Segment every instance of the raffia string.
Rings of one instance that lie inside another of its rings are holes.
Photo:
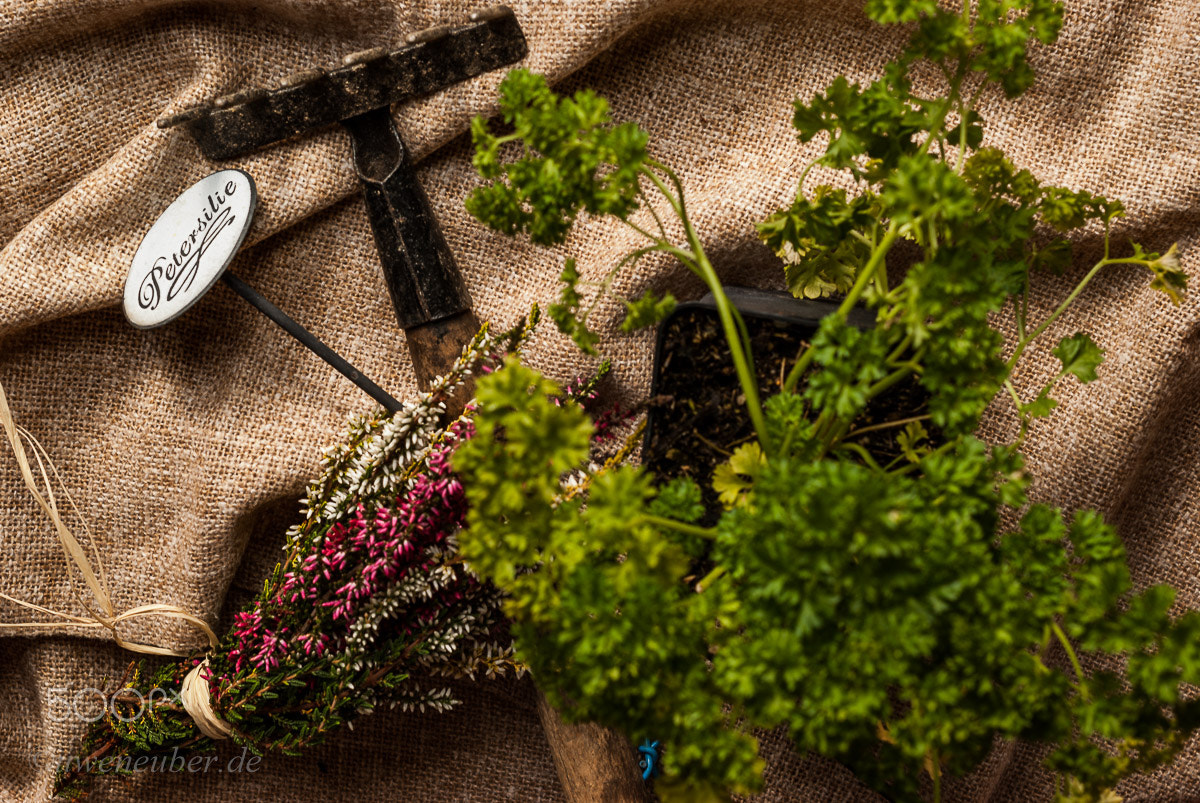
[[[200,731],[211,739],[217,740],[228,739],[233,731],[232,725],[218,717],[212,707],[209,680],[209,661],[207,657],[187,674],[182,683],[180,699],[185,710],[193,720]]]
[[[189,622],[204,633],[213,649],[219,644],[216,635],[207,622],[177,606],[164,604],[151,604],[139,606],[117,613],[107,589],[107,578],[94,538],[89,537],[97,569],[93,565],[82,547],[66,525],[60,515],[47,468],[54,474],[65,497],[87,532],[86,523],[70,496],[57,470],[40,444],[28,431],[15,424],[2,384],[0,386],[0,420],[13,451],[24,482],[34,499],[51,520],[64,552],[67,577],[73,591],[89,615],[85,617],[57,611],[1,593],[0,597],[21,606],[60,619],[56,622],[0,623],[0,628],[27,631],[47,628],[66,627],[101,628],[108,630],[118,645],[133,652],[180,657],[188,653],[122,639],[117,629],[118,623],[135,618],[154,615],[172,617]],[[76,587],[71,566],[78,570],[100,610],[89,604]],[[22,440],[30,445],[42,479],[45,495],[40,491]]]

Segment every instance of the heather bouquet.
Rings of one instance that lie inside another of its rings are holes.
[[[1086,332],[1061,332],[1062,315],[1096,278],[1112,271],[1139,271],[1172,302],[1186,289],[1174,245],[1161,252],[1118,241],[1122,204],[1084,190],[1046,184],[986,142],[980,99],[1019,96],[1035,79],[1026,50],[1057,38],[1064,9],[1053,0],[976,0],[954,10],[932,0],[869,0],[866,13],[880,23],[908,25],[908,46],[867,86],[838,77],[823,93],[796,101],[792,118],[799,141],[822,143],[792,202],[761,223],[758,234],[782,260],[781,277],[797,296],[841,299],[794,359],[759,382],[742,318],[726,295],[690,216],[680,175],[651,154],[647,133],[633,123],[613,124],[605,101],[587,90],[561,98],[537,75],[514,71],[500,88],[501,123],[474,122],[475,164],[486,183],[467,201],[471,212],[498,231],[558,245],[579,215],[613,216],[645,240],[643,246],[593,279],[568,260],[553,320],[587,352],[604,347],[588,320],[622,268],[652,253],[672,255],[712,292],[754,436],[730,449],[710,480],[727,507],[715,526],[701,526],[701,494],[695,483],[624,464],[585,468],[593,425],[581,410],[554,405],[557,386],[513,357],[478,384],[476,435],[452,456],[470,504],[460,548],[472,567],[504,591],[518,658],[567,717],[596,721],[663,748],[661,800],[719,800],[761,788],[763,767],[752,728],[785,728],[799,750],[831,756],[892,800],[941,799],[944,777],[971,772],[1001,738],[1042,741],[1061,801],[1110,801],[1120,779],[1168,764],[1200,724],[1200,701],[1188,689],[1200,680],[1200,614],[1173,610],[1174,588],[1133,588],[1121,538],[1096,510],[1062,511],[1031,498],[1022,445],[1041,419],[1053,414],[1063,384],[1100,379],[1105,351]],[[627,303],[627,329],[660,319],[673,299],[649,293]],[[986,443],[972,434],[989,405],[1014,423],[1009,442]],[[928,399],[918,413],[888,417],[877,402],[904,385]],[[1073,287],[1044,311],[1031,301],[1048,271],[1074,276]],[[1023,390],[1012,379],[1038,349],[1055,365],[1026,368],[1040,382]],[[850,325],[854,309],[865,308],[873,325]]]
[[[446,404],[473,374],[485,374],[525,340],[536,319],[536,311],[523,325],[497,336],[481,330],[449,375],[394,416],[379,410],[353,419],[344,441],[325,453],[322,475],[310,485],[303,505],[304,519],[287,533],[286,557],[266,580],[262,592],[238,615],[216,651],[154,669],[140,664],[118,683],[105,705],[106,714],[92,725],[76,757],[61,766],[56,792],[69,798],[84,794],[95,775],[130,773],[161,757],[214,751],[217,740],[228,739],[257,753],[275,749],[291,755],[380,706],[441,710],[456,703],[439,679],[503,675],[523,670],[514,660],[495,589],[478,578],[462,561],[455,538],[467,510],[463,486],[450,467],[450,455],[474,434],[470,411],[447,422]],[[180,687],[192,673],[212,715],[197,719],[181,704],[188,693]],[[593,395],[591,384],[578,385],[576,397]]]

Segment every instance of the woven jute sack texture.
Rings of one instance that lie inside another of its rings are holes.
[[[239,167],[255,176],[261,201],[249,244],[231,268],[400,398],[415,391],[414,378],[384,285],[343,131],[333,127],[219,166],[206,161],[183,132],[157,130],[156,117],[231,91],[274,84],[293,71],[334,64],[346,53],[399,42],[408,31],[463,20],[473,4],[459,0],[211,0],[1,0],[0,16],[0,374],[18,420],[42,440],[89,522],[119,608],[169,602],[224,626],[274,562],[304,483],[349,416],[372,402],[221,286],[171,326],[147,332],[130,328],[119,309],[123,279],[142,235],[177,192],[218,167]],[[904,32],[871,25],[856,0],[561,0],[512,2],[530,43],[526,67],[546,73],[563,91],[589,86],[611,99],[615,117],[643,123],[657,157],[682,173],[696,225],[727,282],[778,287],[780,266],[756,239],[752,224],[788,200],[817,144],[799,145],[789,127],[791,100],[818,91],[838,74],[869,81],[902,44]],[[989,140],[1046,181],[1125,199],[1129,212],[1118,233],[1160,250],[1177,240],[1188,273],[1200,273],[1200,5],[1193,0],[1070,0],[1062,40],[1034,55],[1041,80],[1019,103],[984,98]],[[1113,268],[1091,287],[1046,340],[1087,329],[1108,352],[1099,383],[1064,388],[1055,416],[1034,428],[1027,445],[1036,498],[1068,508],[1098,507],[1121,529],[1138,585],[1167,581],[1180,588],[1179,606],[1200,607],[1200,329],[1200,304],[1193,298],[1174,308],[1135,271]],[[151,773],[98,789],[98,799],[552,801],[562,797],[526,684],[505,681],[456,686],[462,706],[448,714],[377,714],[299,760],[269,755],[254,772]],[[564,254],[574,254],[588,279],[605,272],[635,241],[613,222],[584,220],[564,248],[547,250],[491,234],[466,215],[461,201],[475,183],[465,131],[472,115],[493,113],[498,72],[394,110],[481,318],[508,325],[535,303],[553,299]],[[87,712],[88,690],[119,674],[131,656],[85,631],[0,637],[0,799],[35,800],[47,795],[55,761],[68,754],[85,729],[70,703]],[[0,591],[76,613],[55,538],[7,457],[0,464]],[[766,735],[767,800],[871,800],[844,768],[797,754],[778,735]],[[954,800],[1040,800],[1052,794],[1037,747],[1001,743],[983,768],[950,788]],[[635,400],[649,388],[650,338],[616,335],[619,308],[600,308],[621,395]],[[1173,768],[1123,785],[1128,800],[1182,800],[1200,797],[1200,752],[1193,745]],[[564,380],[588,368],[564,339],[544,326],[527,353],[533,366]],[[649,262],[617,281],[625,296],[651,285],[691,297],[701,290],[678,266]],[[1047,314],[1076,281],[1099,242],[1094,231],[1079,238],[1077,264],[1062,277],[1043,276],[1033,298],[1034,318]],[[201,647],[199,635],[161,621],[128,626],[128,637],[179,647]],[[1026,393],[1050,374],[1054,360],[1044,346],[1016,379]],[[998,406],[984,424],[987,438],[1013,435],[1012,414]],[[0,621],[20,621],[24,612],[5,604]]]

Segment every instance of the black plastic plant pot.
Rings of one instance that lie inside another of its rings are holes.
[[[686,476],[696,481],[702,490],[710,524],[721,509],[711,485],[712,473],[738,446],[755,438],[713,297],[710,293],[698,301],[681,303],[659,327],[655,352],[651,407],[644,450],[644,464],[659,478]],[[838,302],[797,299],[784,292],[732,287],[725,289],[732,304],[740,311],[748,330],[760,397],[764,401],[779,392],[785,375],[817,330],[821,320],[838,309]],[[916,384],[901,387],[876,401],[864,416],[893,418],[917,415],[925,403],[924,395]],[[879,457],[890,458],[897,450],[891,435],[863,445]],[[852,311],[847,323],[864,328],[874,325],[874,313],[858,308]]]

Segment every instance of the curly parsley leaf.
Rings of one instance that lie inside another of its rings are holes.
[[[1053,354],[1063,363],[1063,374],[1072,374],[1085,384],[1097,378],[1096,368],[1103,362],[1104,353],[1086,333],[1079,332],[1074,335],[1062,339],[1057,347],[1053,350]]]
[[[718,466],[714,474],[712,484],[714,490],[718,492],[720,502],[728,509],[745,503],[748,494],[753,488],[756,480],[764,468],[766,460],[759,443],[751,442],[738,447],[728,461]]]
[[[674,296],[669,293],[657,297],[652,290],[647,290],[640,298],[625,302],[626,315],[620,326],[621,331],[626,333],[657,324],[667,318],[675,308],[676,302]]]
[[[1172,244],[1166,253],[1161,255],[1155,254],[1144,254],[1141,247],[1134,243],[1135,251],[1135,258],[1139,256],[1149,260],[1148,267],[1154,276],[1150,287],[1166,294],[1173,304],[1178,305],[1187,286],[1187,275],[1181,270],[1176,244]]]
[[[487,123],[479,119],[471,125],[476,167],[490,183],[473,191],[465,203],[469,212],[497,230],[507,234],[526,233],[535,244],[561,244],[579,213],[626,217],[638,207],[638,172],[646,158],[647,134],[633,124],[612,125],[608,102],[589,91],[580,91],[570,98],[559,98],[549,88],[543,76],[523,70],[511,71],[500,86],[500,110],[504,122],[513,128],[511,134],[494,135]],[[528,150],[526,159],[501,164],[498,157],[503,144],[520,140]]]

